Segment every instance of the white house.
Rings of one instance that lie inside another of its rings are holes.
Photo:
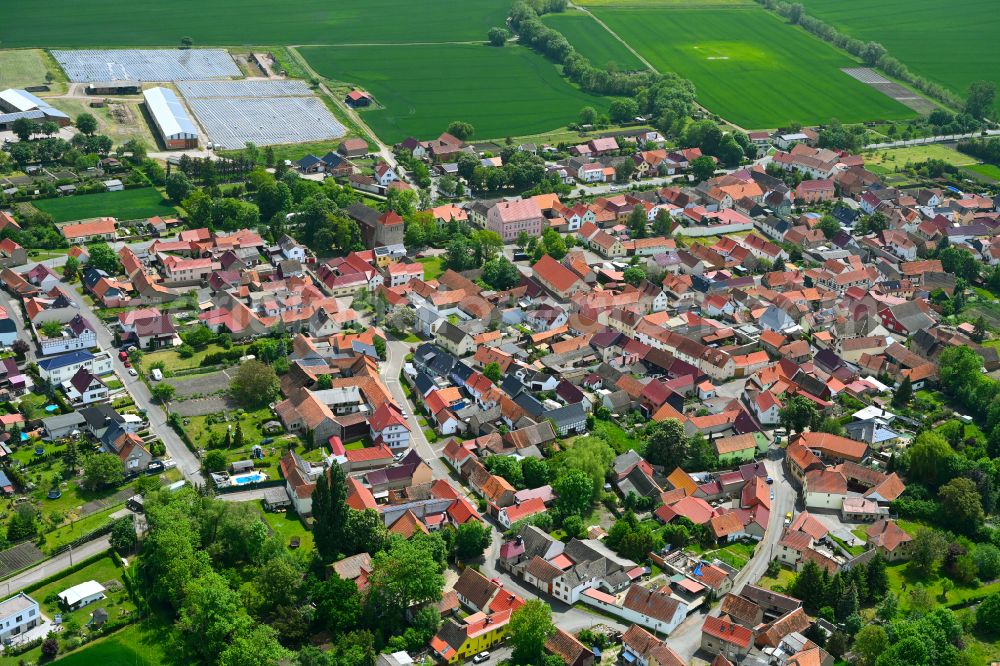
[[[18,635],[35,627],[40,620],[41,616],[38,604],[34,599],[21,591],[16,595],[0,602],[0,640],[5,641],[10,637]]]
[[[803,485],[803,492],[805,496],[805,504],[807,508],[822,508],[840,511],[843,507],[843,502],[847,495],[847,481],[843,474],[827,469],[813,470],[806,473]]]
[[[80,315],[76,315],[70,322],[63,326],[59,334],[52,337],[46,336],[39,328],[35,328],[42,355],[47,356],[81,350],[85,350],[97,346],[96,333],[88,322]]]
[[[69,588],[58,594],[58,598],[68,609],[72,611],[99,600],[105,598],[105,588],[100,584],[94,580],[90,580]]]
[[[59,385],[72,378],[82,367],[95,375],[104,375],[112,372],[113,366],[110,354],[103,352],[96,354],[84,350],[38,360],[39,375],[55,384]]]
[[[668,594],[648,589],[636,584],[631,586],[620,604],[615,596],[595,589],[585,590],[579,598],[582,602],[623,619],[628,624],[637,624],[658,633],[669,634],[687,617],[688,608],[686,604]]]
[[[394,450],[402,450],[409,447],[410,429],[405,419],[395,406],[385,401],[375,410],[369,421],[371,437],[376,446],[380,443],[384,443]]]
[[[71,379],[63,382],[62,388],[70,402],[75,405],[85,405],[107,399],[109,395],[109,388],[102,380],[82,367]]]

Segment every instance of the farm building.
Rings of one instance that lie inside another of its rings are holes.
[[[147,108],[165,146],[169,149],[197,148],[198,143],[198,131],[176,94],[172,90],[161,87],[147,89],[143,94]]]
[[[358,90],[353,90],[345,96],[345,103],[353,108],[370,106],[372,102],[372,98],[370,94],[366,92]]]
[[[63,112],[56,109],[43,100],[24,90],[18,89],[7,89],[0,92],[0,131],[10,130],[14,122],[21,118],[26,118],[34,121],[39,124],[50,121],[55,122],[61,127],[68,126],[71,122],[70,117]]]
[[[137,81],[110,81],[106,82],[96,82],[88,84],[86,88],[87,94],[96,95],[139,94],[142,89],[141,84]]]

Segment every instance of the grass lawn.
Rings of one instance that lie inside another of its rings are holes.
[[[848,123],[869,120],[910,118],[916,115],[912,110],[842,72],[842,68],[858,66],[852,58],[758,6],[702,9],[696,6],[650,9],[644,6],[618,7],[596,7],[594,13],[660,71],[673,71],[691,80],[697,88],[698,101],[710,110],[745,128],[773,128],[794,122],[809,123],[828,122],[832,117]]]
[[[278,12],[272,3],[261,0],[216,0],[208,4],[197,0],[175,0],[168,5],[145,3],[124,5],[117,0],[96,0],[85,7],[74,0],[53,0],[42,13],[31,0],[12,0],[4,5],[4,21],[0,22],[0,42],[8,47],[108,47],[143,46],[176,47],[181,36],[191,36],[196,45],[270,45],[277,44],[386,43],[485,40],[488,27],[502,24],[510,5],[496,0],[440,0],[430,3],[400,3],[393,0],[342,0],[332,3],[321,0],[305,0]]]
[[[641,452],[644,448],[642,442],[637,438],[629,434],[620,426],[610,421],[596,420],[592,434],[602,438],[613,448],[618,455],[632,449]]]
[[[116,217],[119,221],[148,218],[154,216],[176,216],[176,209],[166,201],[160,193],[153,188],[140,188],[115,192],[107,192],[83,195],[76,195],[32,202],[35,207],[51,215],[56,222],[66,222],[104,216]]]
[[[882,166],[891,169],[903,167],[909,164],[921,163],[931,159],[941,160],[955,166],[966,166],[976,164],[976,159],[940,144],[931,144],[923,146],[916,146],[887,150],[873,151],[865,154],[866,165]]]
[[[424,257],[416,260],[424,266],[424,280],[432,280],[437,278],[444,272],[442,266],[442,260],[441,256],[435,256],[431,257]]]
[[[298,49],[315,70],[327,78],[356,84],[369,90],[381,108],[361,111],[364,120],[386,142],[398,142],[409,136],[438,136],[454,119],[470,122],[474,127],[477,141],[553,130],[574,121],[583,107],[591,106],[602,112],[608,108],[611,99],[589,94],[575,87],[562,77],[554,64],[529,49],[515,45],[499,48],[478,44],[434,44],[405,46],[305,47]]]
[[[992,164],[975,164],[966,168],[969,169],[968,170],[996,181],[1000,181],[1000,167]]]
[[[796,575],[792,570],[785,567],[781,567],[777,576],[772,578],[765,575],[760,581],[760,586],[774,591],[785,591]]]
[[[114,563],[109,555],[77,571],[67,575],[28,593],[39,603],[43,613],[50,618],[57,613],[63,613],[63,623],[74,620],[82,626],[86,623],[94,609],[103,607],[107,609],[111,617],[118,617],[119,608],[134,611],[135,607],[124,588],[116,592],[106,592],[109,598],[68,613],[63,612],[57,600],[52,603],[44,601],[49,594],[61,592],[66,589],[83,582],[94,580],[106,587],[108,582],[114,580],[121,581],[121,571]]]
[[[962,586],[957,583],[945,599],[942,595],[942,582],[947,578],[936,572],[926,575],[917,568],[906,562],[888,564],[887,569],[890,591],[899,596],[901,608],[909,608],[908,592],[918,583],[922,583],[935,601],[941,603],[954,604],[973,599],[985,597],[1000,590],[1000,581],[995,582],[975,588]]]
[[[313,533],[307,529],[299,517],[294,511],[278,512],[268,512],[264,510],[261,502],[261,511],[265,521],[273,532],[280,537],[285,546],[288,547],[292,537],[300,537],[300,549],[312,550],[314,543]]]
[[[194,368],[199,368],[202,360],[210,353],[225,351],[222,347],[213,343],[200,350],[196,350],[190,358],[182,358],[176,350],[168,349],[144,354],[141,364],[144,373],[148,373],[153,363],[164,362],[163,371],[173,373]]]
[[[841,31],[863,41],[875,40],[885,46],[889,54],[903,62],[912,72],[938,82],[964,97],[970,83],[977,80],[1000,81],[1000,60],[996,56],[996,35],[1000,25],[996,3],[989,0],[958,0],[944,8],[937,0],[891,0],[877,4],[856,0],[803,0],[806,12],[832,25]],[[1000,99],[993,107],[1000,110]]]
[[[23,88],[29,86],[46,85],[45,78],[46,71],[50,71],[58,78],[62,72],[57,67],[51,66],[44,51],[34,49],[25,49],[23,50],[6,50],[0,51],[0,89],[13,88]],[[49,86],[54,91],[62,91],[66,86],[58,80]]]
[[[110,636],[102,638],[60,659],[59,663],[65,666],[90,666],[97,664],[104,666],[156,666],[169,663],[174,663],[170,655],[170,649],[166,642],[169,636],[169,628],[159,625],[154,621],[148,620],[124,628]]]
[[[89,515],[83,518],[62,526],[45,535],[45,540],[41,549],[47,553],[52,553],[57,549],[101,527],[110,522],[110,515],[122,508],[122,504]]]
[[[619,41],[591,16],[581,11],[569,10],[562,13],[544,15],[543,21],[552,28],[560,32],[576,50],[589,59],[594,66],[602,68],[611,63],[621,70],[644,70],[645,66],[626,46]]]

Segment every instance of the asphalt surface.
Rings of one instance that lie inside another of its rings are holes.
[[[104,536],[65,553],[50,558],[29,569],[15,575],[0,584],[4,598],[9,596],[33,584],[60,572],[81,561],[91,556],[105,551],[110,548],[110,536]]]

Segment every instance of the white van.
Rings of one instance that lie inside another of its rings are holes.
[[[152,377],[154,381],[159,381],[163,379],[162,373],[159,368],[154,368],[151,372]]]

